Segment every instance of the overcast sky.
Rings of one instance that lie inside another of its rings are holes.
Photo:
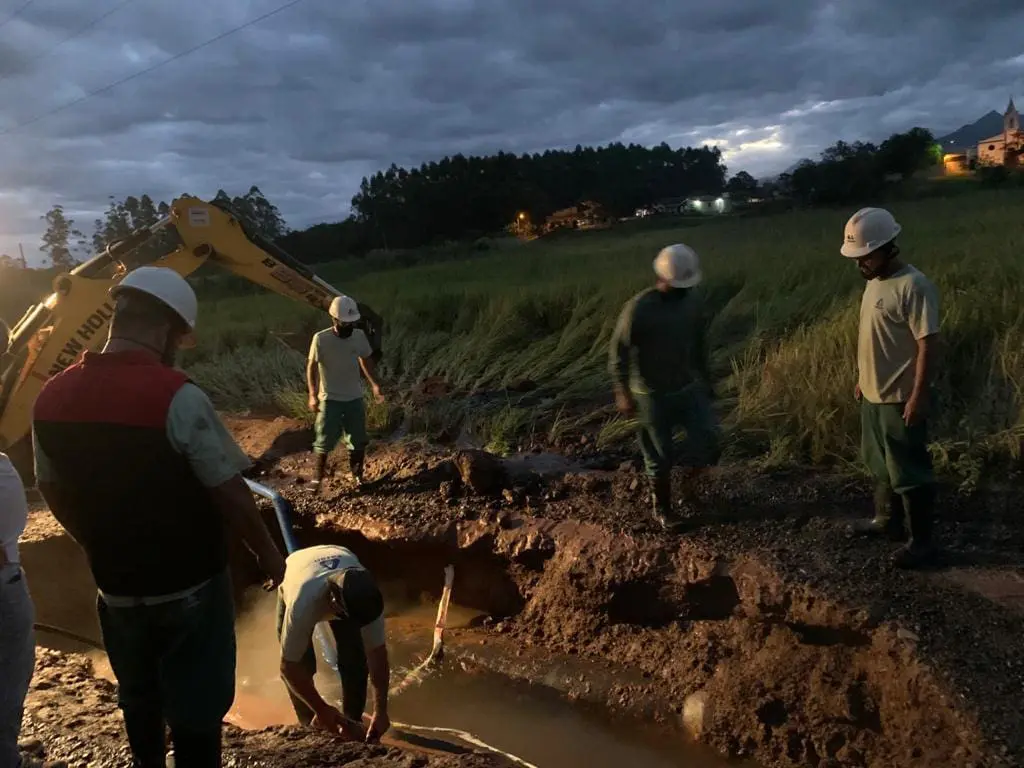
[[[842,138],[875,140],[919,124],[941,133],[1004,106],[1011,93],[1024,98],[1024,4],[1017,0],[934,0],[919,11],[903,0],[355,0],[295,0],[282,12],[130,81],[63,109],[59,108],[287,4],[285,0],[0,0],[0,251],[15,254],[21,241],[30,260],[37,259],[43,212],[60,202],[87,234],[111,197],[148,193],[158,201],[186,192],[209,198],[221,187],[234,196],[256,183],[295,229],[344,217],[362,176],[392,163],[415,164],[451,153],[521,152],[621,140],[678,146],[717,143],[725,152],[730,173],[743,169],[759,175],[776,172]]]

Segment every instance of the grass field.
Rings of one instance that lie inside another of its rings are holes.
[[[854,401],[856,324],[862,281],[853,265],[837,254],[848,210],[815,210],[752,218],[708,220],[674,229],[579,233],[551,242],[498,241],[491,250],[468,259],[356,275],[351,265],[329,264],[318,270],[329,282],[370,304],[387,318],[386,371],[393,391],[402,392],[427,376],[441,376],[459,390],[494,392],[527,379],[551,396],[522,403],[515,394],[404,409],[412,428],[431,429],[463,419],[495,449],[508,448],[521,433],[539,429],[552,434],[586,425],[607,443],[626,437],[630,428],[612,412],[605,366],[607,341],[622,302],[651,282],[651,260],[659,247],[680,240],[699,250],[707,277],[703,290],[714,315],[711,333],[719,408],[728,436],[728,456],[772,463],[801,462],[852,464],[856,458],[860,426]],[[1024,254],[1024,192],[1007,190],[901,203],[892,207],[904,228],[901,244],[904,259],[924,270],[941,288],[944,350],[937,386],[940,407],[933,424],[934,449],[941,468],[972,483],[983,469],[1019,460],[1024,436]],[[273,335],[291,332],[304,342],[327,318],[279,297],[254,294],[205,302],[201,312],[202,345],[188,362],[190,371],[226,409],[277,409],[294,414],[303,410],[302,358]],[[402,397],[372,414],[379,429],[397,423]]]

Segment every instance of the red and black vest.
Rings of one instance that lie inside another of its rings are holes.
[[[83,547],[99,590],[117,596],[148,597],[171,594],[196,586],[223,570],[228,563],[223,521],[209,494],[192,472],[187,459],[174,448],[167,435],[167,417],[173,397],[188,380],[183,373],[161,364],[151,353],[133,351],[104,354],[86,352],[82,359],[45,383],[35,403],[33,426],[40,447],[50,461],[62,504],[56,518]]]

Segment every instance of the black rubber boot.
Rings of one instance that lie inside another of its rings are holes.
[[[937,552],[932,539],[935,499],[936,493],[933,484],[911,490],[903,496],[910,528],[910,542],[900,549],[894,556],[894,564],[899,568],[915,569],[933,564]]]
[[[356,487],[361,487],[363,483],[365,455],[365,449],[354,449],[349,452],[349,466],[352,479]]]
[[[172,731],[173,757],[169,762],[168,768],[219,768],[221,764],[221,732],[219,728],[208,732],[190,732]]]
[[[311,484],[318,487],[323,481],[326,475],[326,467],[328,458],[328,454],[324,453],[316,453],[316,465],[314,477]]]
[[[874,499],[875,514],[873,519],[857,521],[851,525],[851,530],[856,536],[883,537],[896,542],[902,542],[907,540],[905,521],[904,499],[887,485],[878,485],[875,490]]]
[[[672,506],[671,491],[672,491],[671,474],[666,472],[651,479],[651,491],[652,509],[651,513],[654,520],[666,530],[671,530],[679,524]]]

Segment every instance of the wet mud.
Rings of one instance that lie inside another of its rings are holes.
[[[618,728],[654,728],[698,741],[725,759],[752,759],[761,766],[1024,766],[1024,656],[1024,532],[1013,487],[966,497],[944,488],[938,531],[946,552],[941,568],[919,573],[896,571],[887,562],[894,545],[850,539],[846,524],[870,512],[868,489],[858,482],[820,472],[723,467],[703,477],[684,532],[668,536],[648,522],[645,484],[629,455],[601,454],[583,441],[554,455],[549,445],[506,462],[473,449],[406,441],[372,446],[367,465],[370,483],[358,491],[346,484],[340,455],[335,475],[318,494],[309,491],[308,430],[289,420],[231,419],[230,427],[256,463],[253,478],[280,490],[296,508],[296,531],[302,544],[336,541],[352,547],[381,578],[402,586],[409,601],[437,600],[445,564],[455,565],[454,601],[480,614],[467,626],[448,633],[453,655],[480,672],[545,687],[556,697],[610,717]],[[254,732],[231,728],[228,743],[238,760],[269,760],[268,765],[338,765],[366,747],[333,744],[323,760],[304,751],[321,749],[322,737],[289,725]],[[496,757],[368,750],[364,765],[491,765]],[[89,686],[77,658],[53,654],[45,663]],[[36,713],[25,716],[28,727],[58,734],[65,721],[47,722]],[[38,703],[60,684],[31,695]],[[235,569],[245,573],[244,554]]]

